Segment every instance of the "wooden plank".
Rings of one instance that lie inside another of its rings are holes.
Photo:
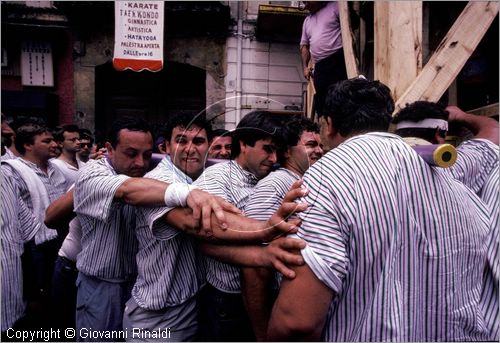
[[[433,55],[415,80],[401,97],[396,102],[395,113],[407,104],[419,100],[438,101],[456,77],[481,40],[494,19],[498,13],[499,7],[498,2],[470,1],[464,9],[438,47]]]
[[[374,78],[379,80],[386,84],[391,90],[395,101],[399,98],[413,82],[422,68],[422,18],[423,10],[422,1],[375,1],[374,4],[374,56],[375,60],[374,71]]]
[[[469,113],[482,116],[494,117],[499,115],[499,103],[495,103],[471,110],[467,110],[466,112]]]
[[[355,54],[354,49],[354,35],[351,28],[349,12],[348,5],[348,1],[338,1],[338,6],[340,18],[342,37],[343,48],[346,66],[347,75],[349,79],[350,78],[357,77],[359,74],[358,65]]]
[[[308,82],[307,86],[306,95],[306,117],[314,121],[315,117],[314,109],[313,105],[313,101],[315,93],[315,86],[314,88],[313,78],[311,77]]]

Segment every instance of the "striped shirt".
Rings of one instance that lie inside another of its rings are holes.
[[[70,184],[71,184],[75,183],[78,176],[78,172],[79,170],[85,163],[77,159],[78,168],[75,167],[67,162],[57,158],[53,158],[55,159],[51,159],[51,162],[58,167],[68,182]]]
[[[327,153],[304,174],[304,184],[310,191],[305,199],[310,208],[299,216],[304,220],[297,235],[308,242],[302,254],[307,264],[318,278],[333,291],[334,295],[327,316],[322,338],[329,341],[458,341],[481,340],[486,337],[486,328],[482,326],[478,304],[482,283],[483,266],[486,262],[486,252],[483,242],[488,232],[489,215],[486,206],[476,195],[439,168],[430,166],[423,161],[414,150],[397,136],[385,133],[372,133],[354,137]]]
[[[294,182],[300,179],[298,175],[287,169],[283,168],[279,168],[258,182],[244,209],[244,212],[247,217],[262,221],[267,221],[278,209],[281,205],[286,194],[290,189]]]
[[[41,227],[41,223],[34,216],[20,196],[20,190],[17,186],[13,177],[6,175],[5,170],[2,165],[1,172],[2,176],[1,189],[2,198],[1,207],[1,228],[0,232],[1,256],[1,330],[5,331],[24,315],[26,307],[26,303],[23,298],[23,278],[21,256],[24,250],[24,243],[32,239]]]
[[[457,148],[458,156],[456,163],[451,167],[447,169],[454,177],[473,190],[488,206],[491,212],[492,228],[486,240],[488,256],[488,264],[484,276],[484,286],[481,295],[481,304],[485,319],[485,325],[489,328],[490,335],[486,340],[499,341],[499,295],[498,297],[500,268],[499,263],[499,232],[498,227],[500,223],[499,213],[500,209],[499,162],[499,147],[488,140],[482,139],[473,139],[463,143]]]
[[[232,161],[222,162],[206,169],[203,174],[193,183],[202,189],[210,193],[221,197],[238,208],[243,210],[258,181],[257,177],[245,170],[236,162]],[[209,257],[206,257],[207,269],[207,281],[216,288],[224,292],[231,293],[241,293],[240,280],[240,268],[217,261]]]
[[[286,194],[290,189],[294,182],[300,179],[298,175],[291,171],[285,168],[280,168],[272,172],[267,176],[259,181],[245,207],[244,212],[247,217],[261,221],[267,221],[280,207]],[[279,289],[282,277],[281,273],[276,272],[275,275],[273,285],[273,289]]]
[[[23,163],[31,169],[39,178],[47,193],[49,203],[54,201],[64,194],[71,184],[68,183],[59,169],[52,164],[51,161],[48,161],[47,173],[43,172],[36,164],[19,157],[17,160]],[[4,162],[1,167],[5,170],[4,176],[7,178],[12,178],[16,188],[19,189],[19,193],[21,198],[32,213],[34,209],[34,203],[32,197],[31,198],[30,186],[17,170]],[[42,220],[40,229],[35,236],[35,240],[37,245],[53,239],[57,237],[57,231],[47,228]],[[40,215],[42,219],[45,217],[44,213],[41,214],[33,213],[34,217],[38,217]]]
[[[88,163],[81,169],[75,185],[74,198],[74,208],[81,225],[82,231],[81,243],[82,249],[77,258],[77,267],[79,271],[87,275],[110,281],[122,282],[134,279],[137,272],[135,257],[137,250],[137,241],[135,235],[135,207],[120,201],[114,201],[115,192],[129,177],[125,175],[116,173],[106,157],[93,163]]]
[[[138,207],[137,212],[137,228],[136,233],[139,244],[139,249],[137,256],[138,277],[132,291],[133,298],[140,307],[152,310],[157,310],[181,304],[193,297],[205,283],[205,274],[202,257],[195,245],[194,238],[166,224],[163,217],[172,208],[164,207]],[[181,182],[191,184],[192,180],[180,170],[174,166],[168,156],[161,161],[157,167],[145,175],[145,177],[171,183]]]

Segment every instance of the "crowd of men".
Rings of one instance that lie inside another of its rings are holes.
[[[486,341],[499,339],[498,296],[498,224],[499,218],[498,121],[468,114],[456,107],[427,102],[411,103],[393,117],[394,103],[387,86],[379,82],[358,78],[339,82],[327,89],[319,125],[303,117],[281,117],[266,111],[253,111],[243,117],[234,131],[214,130],[203,115],[180,115],[167,118],[161,141],[155,139],[148,124],[140,118],[124,117],[115,120],[106,139],[106,152],[93,150],[92,134],[69,124],[54,131],[37,122],[10,125],[2,116],[2,279],[2,340],[14,340],[13,331],[47,328],[75,328],[78,341],[249,341],[280,340],[376,341]],[[468,128],[475,137],[457,147],[458,161],[448,169],[427,164],[411,145],[442,144],[450,121]],[[155,162],[154,148],[165,154]],[[387,133],[392,121],[396,126],[396,133]],[[323,144],[334,148],[325,154]]]

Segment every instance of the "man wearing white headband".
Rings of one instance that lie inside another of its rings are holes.
[[[396,125],[396,134],[404,138],[410,144],[443,144],[445,141],[445,137],[448,130],[448,113],[442,105],[423,101],[417,101],[406,107],[398,112],[393,119],[392,123]]]
[[[457,147],[458,158],[454,165],[444,171],[450,174],[457,180],[463,183],[475,193],[487,204],[492,224],[490,231],[485,241],[486,248],[488,252],[488,261],[483,277],[483,287],[481,293],[480,306],[484,319],[484,324],[490,335],[488,340],[499,341],[499,324],[498,320],[499,310],[498,296],[499,282],[499,238],[498,227],[500,206],[499,181],[499,125],[497,121],[491,118],[469,114],[454,106],[445,107],[439,104],[425,101],[417,101],[407,106],[394,116],[393,122],[396,126],[396,133],[401,136],[410,144],[425,144],[425,141],[436,144],[442,144],[448,127],[448,120],[470,130],[474,136]]]

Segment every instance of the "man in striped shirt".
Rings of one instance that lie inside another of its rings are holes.
[[[311,207],[300,216],[303,221],[298,233],[308,244],[302,251],[307,266],[295,268],[297,276],[293,281],[284,281],[273,309],[268,332],[268,340],[287,339],[341,341],[428,341],[485,340],[487,332],[478,319],[483,267],[487,260],[483,242],[488,233],[489,217],[486,206],[477,196],[438,167],[430,166],[407,144],[398,136],[386,133],[394,107],[389,88],[379,82],[359,78],[340,82],[329,89],[324,115],[320,118],[323,136],[335,147],[305,173],[304,184],[310,190],[305,200]]]
[[[26,316],[26,301],[23,297],[23,275],[21,257],[24,250],[24,244],[32,239],[41,227],[41,222],[34,217],[32,212],[28,207],[21,197],[20,189],[13,178],[6,175],[5,170],[2,165],[1,172],[2,176],[1,189],[2,198],[1,211],[1,219],[2,225],[0,245],[1,243],[1,319],[2,341],[9,341],[9,336],[6,331],[10,328],[17,330],[28,329],[32,328],[29,320]]]
[[[136,233],[139,243],[139,250],[137,256],[138,276],[132,292],[132,297],[127,303],[124,315],[124,329],[129,331],[127,337],[129,341],[142,340],[165,340],[165,337],[155,336],[156,331],[169,330],[169,339],[175,341],[187,341],[195,339],[198,326],[197,317],[196,296],[199,290],[205,283],[205,272],[203,261],[193,238],[207,238],[203,232],[193,227],[192,215],[186,211],[163,206],[161,207],[142,207],[137,213],[138,220]],[[210,135],[210,127],[203,117],[178,115],[170,117],[166,126],[164,135],[168,155],[163,159],[156,168],[144,176],[173,184],[189,185],[202,173]],[[223,232],[218,231],[214,222],[213,234],[215,238],[244,240],[252,237],[230,229],[238,224],[237,228],[241,230],[247,225],[254,230],[258,229],[255,222],[245,222],[243,217],[228,217],[229,228]],[[247,253],[241,250],[237,257],[229,260],[234,263],[251,263]],[[209,253],[220,256],[220,250],[214,246]],[[200,339],[208,339],[201,335]]]
[[[244,210],[247,217],[263,221],[270,218],[280,206],[286,194],[293,184],[302,177],[305,171],[324,155],[319,134],[319,126],[304,116],[285,121],[283,126],[286,148],[278,150],[278,161],[281,167],[258,182]],[[268,269],[260,268],[242,268],[242,291],[245,303],[256,337],[258,341],[264,340],[266,336],[267,326],[273,302],[275,298],[274,290],[279,289],[279,278],[275,278],[277,282],[273,286],[272,279],[275,273]]]
[[[498,300],[499,278],[499,234],[498,230],[500,205],[499,182],[499,126],[497,121],[491,118],[468,114],[455,106],[445,107],[439,104],[425,101],[418,101],[408,105],[396,114],[392,122],[396,124],[396,133],[402,137],[423,139],[424,143],[441,144],[445,142],[444,137],[447,132],[448,122],[462,125],[469,129],[475,137],[457,146],[457,160],[455,164],[446,170],[456,179],[462,182],[481,198],[489,207],[492,223],[491,230],[486,241],[488,253],[488,262],[484,274],[484,284],[481,296],[481,302],[485,323],[490,333],[487,340],[499,341],[499,305]]]
[[[17,128],[15,143],[17,151],[22,155],[18,158],[1,161],[5,178],[11,178],[19,192],[21,198],[38,222],[40,226],[35,235],[26,245],[24,252],[23,276],[26,286],[24,292],[28,301],[38,305],[32,307],[40,310],[36,315],[39,326],[46,325],[49,309],[48,303],[51,285],[51,277],[61,240],[56,231],[48,228],[44,225],[45,210],[51,201],[55,200],[64,193],[69,186],[60,170],[52,164],[50,160],[54,155],[57,144],[49,130],[46,126],[33,123],[27,123]],[[17,228],[21,232],[25,228]]]
[[[280,121],[267,111],[255,111],[248,114],[241,120],[233,134],[233,141],[231,151],[233,160],[207,168],[194,184],[214,195],[218,195],[240,209],[244,208],[259,179],[267,176],[277,161],[276,152],[277,145],[280,141]],[[246,341],[255,339],[252,330],[242,299],[240,284],[240,271],[238,267],[217,261],[207,256],[207,284],[202,291],[201,300],[201,330],[203,339],[218,341]]]
[[[137,252],[137,241],[135,236],[136,220],[134,205],[155,206],[162,204],[172,207],[188,205],[197,214],[196,219],[208,216],[213,212],[224,223],[224,215],[222,211],[226,206],[222,201],[202,191],[186,187],[180,187],[149,178],[142,178],[149,165],[152,153],[153,138],[148,125],[143,119],[124,117],[117,120],[112,126],[106,146],[108,150],[108,156],[93,163],[86,164],[80,171],[75,187],[74,196],[74,209],[82,227],[82,249],[77,258],[78,280],[76,324],[79,334],[85,334],[85,329],[89,329],[113,332],[108,339],[125,338],[121,335],[123,314],[125,303],[130,297],[130,291],[134,283],[137,271],[135,256]],[[101,337],[79,336],[79,340],[105,340]]]

